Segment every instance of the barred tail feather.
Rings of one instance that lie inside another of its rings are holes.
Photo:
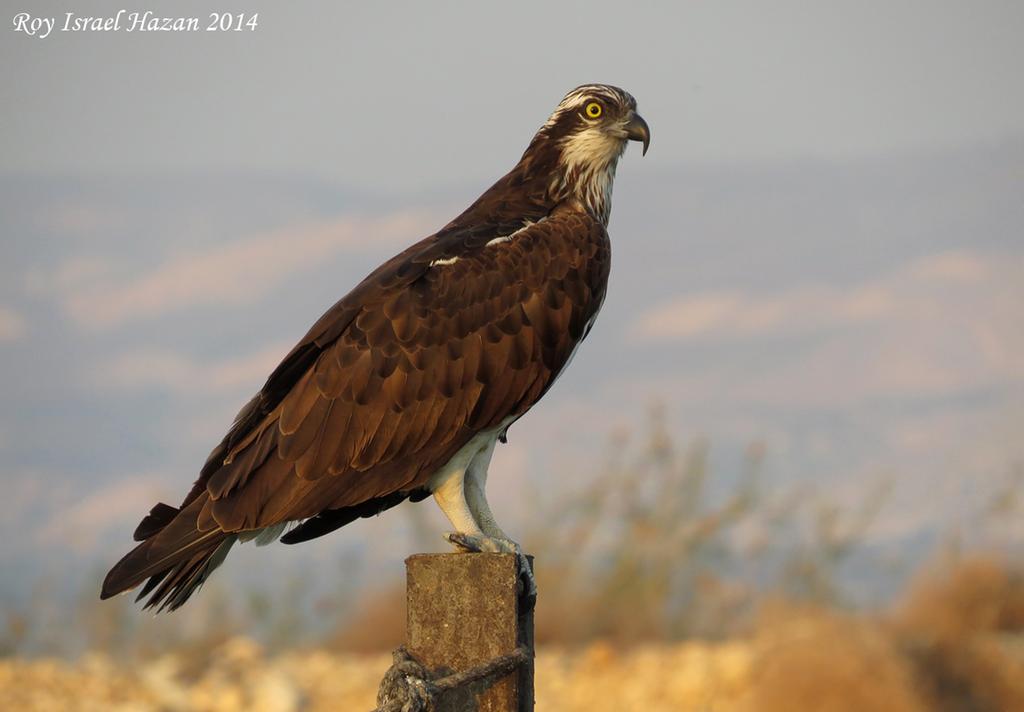
[[[149,536],[119,561],[105,577],[100,596],[104,599],[133,588],[149,579],[139,593],[136,600],[150,596],[144,607],[171,610],[178,608],[206,581],[212,571],[223,561],[238,536],[216,529],[201,531],[197,525],[198,515],[208,497],[201,496],[177,513],[158,531],[146,532]]]

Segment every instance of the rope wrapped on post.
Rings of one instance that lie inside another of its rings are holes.
[[[530,650],[523,645],[509,653],[492,659],[480,665],[433,680],[426,668],[413,657],[403,645],[393,652],[393,663],[382,679],[377,696],[377,708],[371,712],[432,712],[437,697],[446,692],[493,676],[501,676],[509,673],[530,660]]]

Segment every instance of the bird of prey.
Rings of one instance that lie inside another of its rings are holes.
[[[611,259],[607,227],[615,168],[629,140],[640,141],[646,154],[651,134],[630,93],[609,85],[591,84],[571,90],[537,132],[516,166],[447,225],[385,262],[329,309],[279,364],[214,449],[179,508],[158,502],[133,532],[137,545],[107,573],[100,596],[106,598],[145,583],[137,597],[158,610],[178,608],[203,584],[237,541],[297,543],[311,539],[409,500],[417,502],[432,495],[455,529],[445,537],[460,550],[524,554],[497,524],[484,494],[487,472],[496,443],[548,391],[591,329],[605,296]],[[528,567],[523,567],[526,586],[536,592]]]

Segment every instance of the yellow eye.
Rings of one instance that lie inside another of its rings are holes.
[[[603,109],[599,103],[595,102],[590,102],[585,108],[585,113],[588,118],[594,119],[599,118],[602,114]]]

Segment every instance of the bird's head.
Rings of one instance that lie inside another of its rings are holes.
[[[636,100],[621,88],[603,84],[590,84],[575,88],[564,97],[546,123],[542,126],[527,152],[549,153],[553,159],[552,191],[565,197],[576,197],[606,221],[610,210],[611,190],[617,164],[629,141],[641,141],[645,155],[650,142],[650,131],[646,121],[636,112]]]
[[[650,130],[644,119],[636,112],[636,100],[621,88],[602,84],[588,84],[573,89],[563,98],[549,118],[536,134],[517,165],[499,180],[449,226],[454,227],[481,221],[493,221],[519,225],[540,219],[561,203],[574,202],[584,207],[606,224],[610,213],[611,193],[617,163],[629,141],[641,141],[645,154],[650,142]]]

